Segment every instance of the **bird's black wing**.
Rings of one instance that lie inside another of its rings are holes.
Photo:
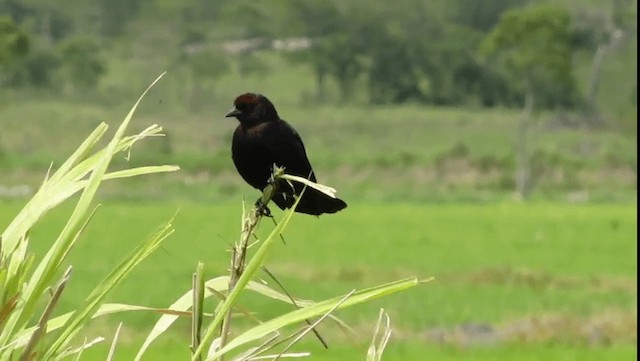
[[[268,147],[269,154],[277,165],[285,167],[285,173],[294,175],[309,179],[316,183],[316,178],[314,174],[310,163],[308,159],[304,145],[297,131],[284,120],[279,120],[273,128]]]
[[[282,120],[278,120],[266,127],[264,132],[266,136],[261,139],[269,140],[264,144],[267,155],[276,165],[285,167],[285,173],[303,177],[316,183],[316,178],[308,159],[304,145],[298,133],[289,124]],[[334,213],[346,207],[346,202],[327,195],[313,188],[307,188],[301,198],[295,212],[317,215],[324,213]],[[287,181],[278,183],[278,191],[272,199],[281,209],[290,208],[295,202],[294,195],[299,196],[304,188],[303,184],[296,182],[292,182],[293,188]]]
[[[304,145],[297,131],[284,120],[280,120],[271,126],[269,141],[267,146],[269,155],[276,165],[281,166],[285,168],[285,173],[302,177],[310,180],[316,183],[316,178],[306,154]],[[301,194],[302,190],[304,186],[297,182],[292,182],[293,187],[287,182],[281,182],[278,186],[278,193],[273,197],[273,201],[282,209],[289,208],[294,204],[295,200],[293,196]],[[313,190],[308,190],[304,193],[308,193]]]

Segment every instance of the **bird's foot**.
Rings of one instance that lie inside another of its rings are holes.
[[[269,208],[264,204],[260,198],[255,202],[255,207],[259,216],[267,216],[265,217],[273,218],[273,216]]]

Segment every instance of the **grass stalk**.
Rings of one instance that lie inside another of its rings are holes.
[[[269,183],[265,188],[259,201],[261,205],[255,204],[247,216],[243,217],[241,234],[239,243],[235,243],[232,253],[228,291],[228,294],[232,292],[244,270],[248,247],[251,237],[259,223],[260,220],[264,214],[264,210],[275,194],[276,190],[276,181]],[[226,344],[231,325],[232,307],[227,312],[224,318],[221,326],[220,341],[220,348],[223,348]],[[272,179],[276,179],[284,173],[284,169],[274,166]],[[223,355],[218,359],[223,361]]]
[[[205,285],[204,284],[205,281],[203,275],[204,264],[199,262],[196,271],[193,276],[193,283],[192,285],[193,293],[192,322],[191,349],[193,353],[199,347],[201,339],[201,335],[203,315],[203,305]],[[201,356],[198,356],[198,360],[202,360]]]

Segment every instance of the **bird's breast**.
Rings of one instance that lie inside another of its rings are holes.
[[[242,177],[251,185],[256,188],[261,189],[265,186],[270,174],[273,160],[270,159],[268,147],[263,134],[254,130],[255,127],[247,130],[239,126],[234,133],[232,144],[232,158],[235,166]]]

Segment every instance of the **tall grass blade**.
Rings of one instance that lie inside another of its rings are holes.
[[[355,291],[352,291],[346,295],[339,301],[328,311],[321,317],[312,324],[307,327],[294,338],[274,360],[275,361],[279,359],[283,354],[287,353],[290,348],[297,343],[307,334],[323,321],[331,314],[343,304]]]
[[[122,322],[120,322],[118,326],[115,334],[107,357],[107,361],[112,361],[114,358],[116,345],[119,338],[120,333],[122,326]]]
[[[76,359],[80,358],[79,354],[81,354],[85,350],[95,345],[104,341],[104,337],[97,337],[90,341],[84,340],[82,345],[78,347],[70,349],[62,353],[54,358],[55,361],[63,360],[74,354],[77,355]]]
[[[239,278],[234,288],[229,294],[226,299],[217,310],[213,320],[207,329],[202,339],[201,344],[192,356],[192,361],[198,360],[196,359],[203,351],[203,346],[211,343],[213,336],[226,314],[234,303],[240,293],[254,276],[264,261],[271,246],[287,226],[300,199],[299,197],[290,210],[288,210],[278,226],[274,229],[260,246],[246,266],[245,270]],[[218,356],[222,354],[216,353]]]
[[[191,351],[193,351],[198,348],[201,340],[201,332],[203,316],[204,286],[204,264],[199,261],[196,271],[193,276],[193,296],[192,319]]]
[[[67,345],[70,340],[77,332],[82,324],[88,320],[95,312],[106,295],[110,291],[117,285],[143,260],[160,246],[161,242],[173,232],[170,220],[154,235],[146,242],[142,244],[107,276],[103,281],[99,283],[91,294],[87,298],[84,305],[78,308],[66,322],[59,333],[50,346],[45,356],[53,356],[58,350]]]
[[[190,312],[167,309],[149,307],[136,305],[113,303],[109,303],[105,304],[102,304],[98,309],[91,317],[92,319],[107,315],[128,312],[150,312],[173,316],[177,317],[181,316],[186,317],[191,315]],[[70,319],[74,312],[70,312],[51,319],[47,324],[47,331],[54,331],[60,329]],[[22,331],[11,346],[20,347],[26,345],[28,340],[36,329],[36,327],[31,327]],[[7,348],[10,345],[4,345],[0,350]]]
[[[367,353],[367,361],[381,361],[384,350],[391,336],[391,332],[390,319],[387,313],[381,308],[379,316],[370,346]]]
[[[248,343],[259,339],[273,332],[289,325],[297,323],[307,319],[323,315],[333,308],[342,298],[337,299],[330,299],[301,309],[295,310],[267,321],[246,331],[232,340],[223,348],[213,354],[211,360],[232,350]],[[365,302],[369,300],[400,291],[416,286],[420,283],[417,278],[411,278],[371,288],[365,291],[357,291],[349,298],[339,305],[337,309],[341,309]]]
[[[7,256],[12,254],[20,238],[24,237],[26,233],[52,206],[49,197],[52,191],[60,180],[61,177],[68,172],[70,168],[86,155],[102,137],[108,128],[106,124],[102,123],[95,129],[61,167],[54,173],[52,177],[45,181],[36,193],[25,206],[5,229],[1,235],[2,243],[2,252],[0,255],[2,262],[7,262]]]
[[[89,207],[120,141],[137,107],[148,90],[163,76],[161,75],[146,89],[130,111],[107,146],[103,156],[96,160],[95,166],[77,204],[59,236],[41,261],[28,282],[23,293],[23,303],[19,304],[20,312],[16,312],[10,316],[3,333],[0,343],[4,344],[8,343],[8,339],[15,329],[23,327],[31,316],[37,303],[45,288],[51,281],[58,269],[64,256],[72,246],[77,234],[80,230],[82,221],[87,215]],[[57,179],[56,173],[51,179]],[[52,184],[50,179],[46,184]]]
[[[150,332],[136,355],[135,360],[140,360],[150,345],[178,319],[179,315],[162,315]],[[192,307],[193,290],[190,290],[185,293],[168,308],[170,309],[185,312]],[[220,291],[226,289],[228,285],[229,276],[221,276],[205,282],[205,298],[212,294],[206,289],[212,288]]]
[[[34,354],[35,347],[42,337],[47,331],[46,326],[56,305],[59,300],[64,289],[71,275],[72,268],[70,265],[58,285],[56,287],[41,317],[24,350],[20,359],[22,361],[31,360]]]

